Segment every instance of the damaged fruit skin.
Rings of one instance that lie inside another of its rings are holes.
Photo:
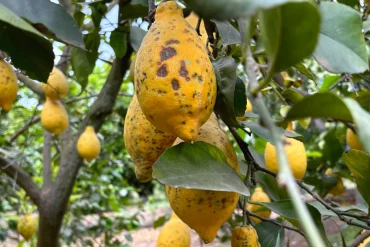
[[[156,11],[155,21],[145,37],[136,57],[135,72],[135,86],[138,100],[144,114],[149,121],[160,130],[178,137],[185,141],[196,140],[199,129],[208,119],[212,112],[215,104],[217,89],[215,74],[204,44],[196,32],[183,17],[182,9],[173,1],[160,3]]]
[[[12,106],[12,105],[16,99],[18,90],[17,77],[13,69],[8,63],[1,59],[0,60],[0,106],[3,110],[7,112],[11,110]]]
[[[166,191],[168,199],[173,210],[180,219],[199,234],[204,243],[208,243],[212,242],[223,223],[231,216],[238,201],[239,197],[239,193],[229,192],[204,190],[177,188],[166,186]],[[238,171],[237,157],[230,141],[227,135],[219,126],[216,118],[213,113],[209,120],[201,127],[197,141],[203,141],[215,145],[225,154],[227,162],[234,170]],[[178,139],[174,144],[178,144],[182,140]]]
[[[162,153],[174,143],[176,136],[164,132],[159,130],[155,127],[147,120],[142,111],[135,94],[129,106],[128,111],[126,115],[124,129],[124,140],[126,148],[132,159],[135,167],[135,172],[137,179],[141,182],[149,182],[152,178],[152,166]]]
[[[232,233],[232,237],[231,244],[232,247],[260,247],[260,244],[258,240],[258,236],[256,231],[254,227],[250,225],[246,225],[248,226],[239,226],[235,227]]]

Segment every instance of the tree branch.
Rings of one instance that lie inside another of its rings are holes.
[[[32,117],[23,127],[18,130],[10,137],[9,142],[13,142],[14,141],[30,127],[36,123],[37,123],[41,120],[40,116],[36,116],[38,117]],[[94,95],[86,96],[85,97],[73,98],[69,99],[64,102],[65,104],[69,104],[84,100],[93,98],[98,96],[98,94]],[[119,93],[119,96],[131,97],[134,95],[123,93]]]
[[[49,187],[53,184],[52,177],[51,164],[52,160],[51,156],[52,136],[48,131],[44,130],[44,137],[43,156],[43,188]]]
[[[25,86],[35,93],[41,97],[43,97],[45,96],[40,84],[34,81],[25,75],[21,73],[17,73],[18,80],[22,82]]]
[[[257,218],[263,221],[266,221],[276,225],[298,233],[304,237],[306,237],[304,233],[300,230],[296,228],[288,226],[282,223],[280,223],[272,219],[259,216],[260,215],[251,212],[247,210],[246,211],[246,212],[249,216]]]
[[[23,127],[18,130],[10,137],[9,142],[13,142],[15,140],[22,134],[27,130],[28,130],[28,128],[34,124],[39,122],[41,118],[39,117],[41,116],[37,116],[37,117],[30,118],[32,119],[28,121]]]
[[[370,237],[370,231],[366,231],[366,232],[357,236],[351,243],[352,244],[347,245],[347,247],[358,247],[366,238]]]
[[[258,91],[259,85],[254,68],[256,64],[252,55],[249,45],[247,47],[246,71],[249,79],[248,94],[253,97],[249,97],[255,110],[256,109],[260,116],[263,123],[269,130],[276,149],[277,157],[280,171],[278,177],[278,182],[280,185],[284,184],[287,188],[289,194],[292,199],[294,208],[298,215],[305,233],[306,234],[311,245],[318,247],[324,247],[324,243],[316,226],[306,206],[301,200],[299,191],[292,174],[284,148],[283,141],[283,137],[271,117],[262,97],[262,94]]]
[[[14,162],[8,160],[2,157],[0,157],[0,171],[2,171],[7,174],[10,178],[14,179],[17,184],[22,188],[34,203],[38,206],[40,205],[41,196],[41,192],[39,188],[29,175],[28,173],[18,166],[15,165]]]
[[[365,223],[367,223],[367,217],[365,216],[356,215],[345,212],[342,212],[338,210],[326,202],[319,196],[308,188],[302,181],[296,180],[297,184],[314,198],[327,208],[327,209],[332,211],[338,216],[340,220],[348,224],[349,225],[357,226],[365,229],[370,230],[370,226],[360,224],[356,222],[355,222],[351,219],[346,218],[345,216],[351,217],[364,222]]]
[[[86,31],[93,29],[95,27],[93,21],[91,21],[87,23],[82,25],[80,29]],[[108,13],[118,4],[119,0],[113,0],[107,7],[107,12],[105,13]]]
[[[323,205],[329,210],[333,211],[334,213],[338,215],[339,219],[348,224],[349,225],[357,226],[366,229],[370,230],[370,226],[361,225],[356,222],[354,222],[350,219],[346,218],[345,216],[351,217],[364,222],[365,223],[367,222],[367,218],[364,214],[364,216],[352,214],[347,212],[343,212],[335,208],[326,202],[318,195],[312,191],[300,180],[295,180],[296,183],[316,200],[320,202]],[[229,126],[229,129],[241,150],[247,163],[253,166],[253,170],[257,171],[261,171],[272,176],[276,178],[277,174],[260,166],[254,159],[249,150],[247,143],[245,143],[233,128]]]

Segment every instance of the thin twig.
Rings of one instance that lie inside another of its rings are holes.
[[[358,226],[370,230],[370,227],[365,227],[365,226],[352,221],[351,219],[347,219],[345,216],[351,217],[364,222],[366,223],[367,222],[367,218],[364,214],[364,216],[352,214],[347,212],[343,212],[336,209],[332,206],[326,202],[318,195],[312,191],[300,180],[295,180],[298,185],[328,209],[332,211],[337,214],[340,219],[350,225]],[[234,137],[240,148],[243,153],[244,157],[248,163],[252,164],[257,171],[261,171],[272,176],[276,178],[277,174],[273,172],[262,167],[258,164],[256,162],[250,153],[247,147],[248,147],[246,143],[241,138],[233,128],[230,128],[230,131]]]
[[[40,190],[37,185],[32,179],[30,175],[28,173],[18,166],[14,164],[14,162],[8,160],[0,156],[0,173],[1,171],[7,174],[10,178],[14,178],[16,173],[17,175],[17,179],[16,177],[15,181],[26,193],[34,203],[38,206],[40,205],[41,198],[41,194]]]
[[[347,212],[342,212],[338,210],[326,202],[319,196],[308,188],[302,181],[298,180],[297,179],[297,184],[308,193],[315,199],[318,201],[329,210],[333,211],[339,218],[341,220],[349,225],[352,225],[360,227],[366,229],[370,230],[370,226],[366,226],[361,224],[359,224],[356,222],[352,222],[352,219],[349,219],[345,217],[345,216],[354,218],[358,220],[362,221],[366,223],[367,221],[366,216],[355,215]]]
[[[366,238],[370,237],[370,231],[366,231],[366,232],[357,236],[351,243],[352,244],[347,245],[347,247],[356,247],[360,245]]]
[[[248,214],[252,217],[258,218],[259,219],[263,221],[269,222],[276,225],[298,233],[304,237],[305,237],[305,234],[300,230],[296,228],[291,227],[284,224],[280,223],[275,220],[268,218],[262,217],[257,214],[253,213],[249,211],[247,211],[247,215]]]
[[[258,91],[259,85],[256,74],[254,70],[256,63],[251,53],[250,46],[247,46],[246,71],[249,79],[248,92],[254,109],[256,109],[260,116],[263,123],[270,132],[272,140],[275,146],[277,155],[277,159],[280,171],[277,180],[279,184],[287,187],[288,193],[292,200],[294,208],[302,224],[302,226],[310,244],[316,247],[324,247],[325,245],[315,224],[309,212],[307,207],[300,198],[299,190],[292,173],[284,147],[283,140],[283,136],[271,117],[262,97],[262,94]]]
[[[13,142],[14,141],[30,127],[36,123],[37,123],[41,120],[40,116],[35,117],[33,116],[23,127],[18,130],[10,137],[9,142]],[[69,104],[80,101],[99,96],[96,94],[94,95],[86,96],[84,97],[74,98],[67,100],[63,103],[68,104]],[[119,93],[119,96],[131,97],[134,95],[122,93]]]
[[[148,0],[148,5],[149,9],[148,10],[148,14],[150,14],[155,8],[155,0]]]
[[[38,95],[42,97],[44,97],[44,93],[41,87],[41,84],[34,81],[25,75],[21,73],[17,73],[17,76],[18,80],[22,82],[25,86]]]

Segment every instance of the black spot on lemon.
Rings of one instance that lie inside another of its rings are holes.
[[[179,74],[180,76],[185,78],[187,80],[185,81],[190,81],[190,77],[189,79],[188,74],[189,74],[186,68],[186,66],[185,61],[181,61],[181,65],[180,67]]]
[[[173,90],[177,91],[180,87],[179,84],[178,80],[174,79],[173,79],[171,83],[172,85]]]
[[[157,76],[162,77],[166,77],[168,73],[167,70],[167,66],[168,65],[164,64],[157,70]]]
[[[178,40],[171,39],[171,40],[166,41],[166,43],[164,44],[169,45],[174,44],[178,44],[181,42]]]
[[[177,55],[177,53],[175,49],[171,47],[163,47],[160,53],[161,61],[164,61],[176,55]]]

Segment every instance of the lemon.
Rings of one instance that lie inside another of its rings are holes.
[[[267,203],[271,202],[270,198],[269,197],[263,190],[261,187],[257,187],[254,191],[250,198],[250,201],[255,202],[260,202]],[[247,210],[260,216],[265,218],[269,218],[271,213],[271,211],[267,209],[263,210],[264,207],[254,204],[247,204]],[[251,217],[251,218],[254,222],[259,223],[261,220],[255,217]],[[263,211],[258,211],[261,210]]]
[[[307,162],[306,151],[303,143],[299,141],[292,138],[284,138],[284,149],[286,153],[288,159],[289,165],[292,171],[293,175],[296,179],[302,179],[305,174],[307,166]],[[275,147],[271,143],[267,143],[264,154],[266,166],[268,170],[275,172],[279,172],[279,166],[277,160],[277,156]]]
[[[27,214],[25,215],[20,217],[18,221],[17,228],[18,233],[26,240],[30,240],[37,230],[37,222],[35,218],[31,214]]]
[[[232,233],[231,247],[260,247],[260,244],[258,240],[258,236],[256,231],[254,227],[250,225],[246,226],[239,226],[235,227]]]
[[[360,142],[357,135],[349,128],[348,128],[346,132],[346,141],[350,149],[355,149],[359,150],[364,151],[363,145]]]

